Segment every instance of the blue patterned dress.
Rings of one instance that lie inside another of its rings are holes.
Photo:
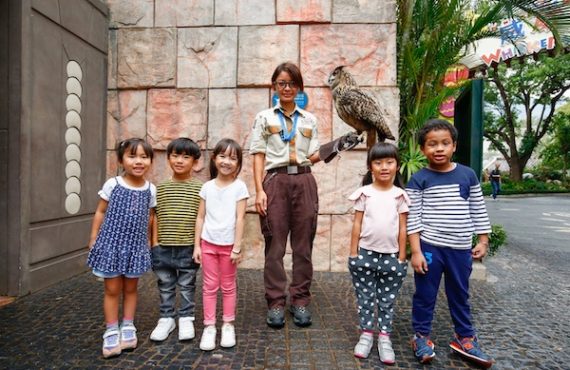
[[[107,274],[140,275],[151,269],[151,257],[148,236],[149,214],[152,195],[150,184],[146,190],[135,190],[124,187],[117,180],[117,185],[113,188],[103,222],[93,247],[89,253],[87,263],[93,269]]]

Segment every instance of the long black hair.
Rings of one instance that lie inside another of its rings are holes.
[[[144,140],[140,138],[130,138],[119,142],[117,145],[115,150],[117,155],[118,162],[121,164],[123,163],[123,157],[127,152],[131,154],[135,154],[139,145],[143,148],[144,153],[150,158],[152,163],[154,155],[153,149],[151,145]]]
[[[371,169],[372,163],[374,160],[388,158],[393,158],[396,160],[398,169],[400,168],[400,159],[397,147],[390,143],[383,142],[379,142],[370,148],[367,157],[367,165],[368,171],[364,176],[362,182],[362,186],[368,185],[373,183],[373,179]],[[394,179],[394,185],[403,188],[401,178],[398,170]]]

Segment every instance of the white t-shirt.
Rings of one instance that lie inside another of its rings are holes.
[[[150,186],[151,195],[150,208],[156,207],[156,189],[155,185],[147,181],[146,180],[144,185],[140,187],[134,187],[127,184],[121,176],[117,176],[109,179],[105,182],[102,188],[97,194],[105,201],[109,201],[111,194],[113,190],[117,184],[117,182],[122,186],[128,189],[139,191],[146,191]]]
[[[355,202],[353,209],[364,212],[363,216],[359,242],[359,247],[364,249],[381,253],[396,253],[399,249],[398,239],[399,231],[399,214],[409,212],[409,207],[410,201],[406,193],[403,189],[393,186],[390,190],[384,191],[375,188],[372,184],[361,187],[347,198]]]
[[[233,245],[235,237],[237,202],[250,197],[245,183],[241,180],[237,179],[229,185],[221,188],[217,186],[214,178],[204,184],[199,194],[201,198],[205,200],[205,209],[206,213],[201,238],[213,244],[220,245]]]

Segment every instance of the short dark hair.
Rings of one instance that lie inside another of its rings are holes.
[[[169,158],[171,154],[182,154],[192,156],[196,160],[201,157],[201,152],[199,146],[193,140],[184,137],[180,137],[171,141],[168,145],[166,149],[167,154],[167,158]]]
[[[304,87],[302,74],[298,66],[290,62],[285,62],[278,65],[274,71],[271,80],[272,85],[275,85],[277,78],[282,71],[288,73],[291,78],[299,88],[300,91],[303,91]]]
[[[424,125],[418,132],[418,139],[420,147],[424,146],[427,134],[432,131],[445,130],[449,131],[453,142],[457,144],[458,136],[458,132],[456,128],[451,124],[447,121],[442,119],[429,119]]]
[[[135,154],[139,145],[141,145],[146,155],[150,158],[152,163],[154,155],[153,150],[151,145],[144,140],[140,138],[130,138],[125,140],[121,141],[117,144],[116,151],[118,162],[122,164],[123,162],[123,157],[127,151],[131,154]]]
[[[213,151],[212,155],[210,159],[210,167],[209,165],[211,179],[217,178],[218,171],[215,165],[215,160],[216,156],[222,153],[225,153],[228,148],[236,155],[238,162],[237,167],[236,177],[241,170],[242,166],[243,158],[242,148],[234,139],[224,138],[219,141],[216,145]]]
[[[374,160],[388,158],[394,158],[396,161],[398,169],[401,163],[399,155],[398,148],[394,144],[383,142],[378,142],[372,146],[368,152],[367,159],[367,164],[368,170],[364,177],[362,181],[363,186],[371,184],[373,181],[371,170],[372,163]],[[394,180],[394,186],[402,187],[398,172]]]

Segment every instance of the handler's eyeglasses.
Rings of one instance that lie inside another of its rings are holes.
[[[296,89],[297,87],[297,85],[295,81],[287,81],[279,80],[281,81],[276,81],[276,85],[281,89],[286,89],[284,88],[288,87],[292,89]]]

